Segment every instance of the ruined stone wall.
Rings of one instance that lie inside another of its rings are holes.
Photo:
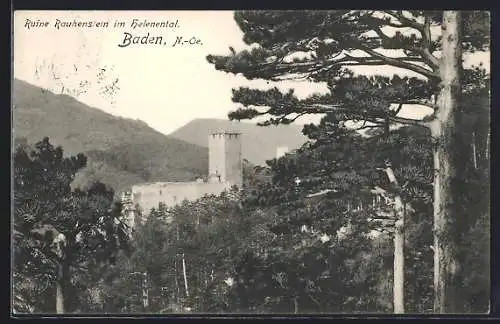
[[[134,204],[138,204],[145,215],[153,208],[158,208],[159,204],[163,202],[168,208],[180,203],[186,199],[192,201],[196,200],[207,194],[213,194],[217,195],[232,186],[228,183],[218,182],[209,183],[205,182],[159,182],[157,183],[151,183],[134,185],[132,188],[132,197]]]

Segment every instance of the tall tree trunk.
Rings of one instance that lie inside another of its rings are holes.
[[[472,135],[472,150],[473,164],[475,169],[478,169],[477,155],[476,146],[476,142],[475,133],[473,130]]]
[[[394,313],[401,314],[405,312],[404,303],[404,293],[405,289],[404,282],[405,284],[404,267],[404,212],[401,211],[400,215],[395,223],[394,244],[394,282],[393,286],[394,304]]]
[[[394,262],[393,285],[393,295],[394,313],[401,314],[405,312],[404,307],[405,276],[404,275],[404,244],[405,240],[404,235],[405,211],[402,199],[398,192],[394,197],[395,214],[396,218],[394,236]],[[389,163],[385,170],[384,170],[391,184],[394,188],[398,188],[399,184]]]
[[[178,277],[178,266],[177,257],[178,255],[176,253],[176,256],[174,260],[174,267],[175,269],[174,274],[174,278],[175,290],[176,294],[175,299],[178,306],[180,302],[180,287]]]
[[[147,272],[144,272],[143,275],[142,294],[143,292],[143,308],[144,312],[147,312],[149,305],[149,294],[148,287]]]
[[[64,289],[65,283],[64,281],[65,277],[64,270],[64,266],[62,262],[59,262],[58,267],[58,277],[56,283],[56,313],[59,314],[63,314],[65,313],[64,300]]]
[[[490,141],[490,132],[491,134],[490,129],[487,134],[486,140],[485,155],[486,158],[489,162],[490,157],[489,157]]]
[[[186,296],[189,297],[188,283],[187,278],[187,273],[186,269],[185,256],[183,252],[182,254],[182,260],[183,274],[185,290]]]
[[[69,274],[70,268],[69,264],[67,259],[63,259],[59,262],[58,269],[58,278],[56,282],[56,314],[64,314],[67,310],[67,302],[66,298],[67,292],[67,287],[69,286],[70,280]]]
[[[460,269],[454,250],[454,240],[456,234],[453,229],[454,217],[458,217],[453,213],[454,201],[452,184],[457,170],[454,159],[455,151],[460,147],[456,145],[457,138],[456,133],[457,120],[459,113],[459,100],[461,92],[460,74],[462,67],[461,34],[462,24],[460,11],[444,11],[442,27],[442,53],[439,70],[441,79],[440,90],[438,97],[438,105],[437,118],[431,126],[431,131],[437,145],[434,151],[434,167],[435,171],[434,182],[434,288],[435,292],[434,309],[435,313],[452,313],[457,311],[458,290],[454,289]]]
[[[65,307],[65,295],[66,289],[69,284],[69,267],[67,243],[65,235],[55,230],[54,235],[55,237],[52,243],[53,245],[54,251],[58,258],[57,263],[56,293],[56,314],[64,314],[66,310]]]

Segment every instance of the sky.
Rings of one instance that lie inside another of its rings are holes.
[[[243,35],[233,18],[233,11],[22,11],[16,11],[14,18],[14,33],[13,40],[14,56],[13,73],[14,77],[57,93],[66,93],[80,101],[114,115],[142,120],[158,131],[168,134],[195,118],[218,118],[227,119],[227,114],[238,106],[231,101],[231,89],[243,86],[265,89],[276,86],[283,91],[293,88],[300,99],[316,92],[326,92],[326,86],[294,81],[281,82],[277,84],[259,80],[249,81],[242,77],[218,71],[205,60],[208,54],[229,54],[229,45],[238,51],[247,47],[242,40]],[[161,36],[166,45],[149,44],[120,47],[124,39],[125,32],[137,36]],[[394,68],[380,67],[363,67],[358,73],[371,74],[377,73],[391,76],[402,71]],[[81,21],[108,22],[108,27],[64,27],[64,22]],[[489,53],[480,53],[465,60],[465,66],[482,62],[489,68],[490,58]],[[175,27],[131,27],[135,18],[137,22],[171,22]],[[199,44],[170,46],[179,35],[185,40],[199,40]],[[416,109],[409,109],[406,117],[420,118],[428,112],[421,110],[421,116],[412,113]],[[313,122],[318,119],[305,117],[297,121],[301,123]],[[125,27],[115,27],[115,22],[125,22]]]

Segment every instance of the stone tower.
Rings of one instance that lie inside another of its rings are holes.
[[[243,180],[242,177],[242,154],[241,133],[237,132],[232,132],[224,131],[210,134],[208,139],[209,155],[209,177],[211,182],[219,182],[228,183],[231,185],[235,185],[241,188]]]

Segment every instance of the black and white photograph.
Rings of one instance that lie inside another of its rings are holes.
[[[16,10],[13,14],[12,58],[11,249],[11,315],[194,316],[262,316],[476,314],[491,313],[490,250],[491,235],[490,200],[490,11],[473,10],[342,10],[220,10],[94,11]]]

